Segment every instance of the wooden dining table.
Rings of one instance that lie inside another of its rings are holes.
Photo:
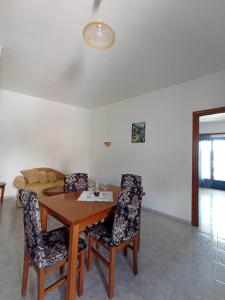
[[[42,194],[39,198],[39,203],[41,210],[42,231],[47,231],[47,219],[48,215],[52,216],[69,228],[69,239],[68,260],[67,285],[66,300],[76,300],[76,286],[77,270],[76,265],[78,253],[78,248],[79,234],[80,230],[105,218],[112,212],[117,202],[121,188],[116,186],[110,185],[108,191],[113,191],[113,202],[107,202],[77,201],[82,192],[81,191],[66,193],[49,197]]]

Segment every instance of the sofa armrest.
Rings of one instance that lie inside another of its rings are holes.
[[[13,187],[14,186],[19,189],[21,188],[25,188],[26,184],[25,178],[22,176],[18,176],[14,179],[13,183]]]

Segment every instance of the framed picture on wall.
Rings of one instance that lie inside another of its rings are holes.
[[[145,122],[140,122],[136,123],[132,123],[132,131],[131,142],[134,143],[144,143],[145,141]]]

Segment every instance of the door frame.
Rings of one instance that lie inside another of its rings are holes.
[[[198,111],[193,112],[193,125],[192,146],[192,226],[199,226],[199,192],[198,193],[199,187],[199,183],[198,176],[199,172],[198,168],[199,152],[199,118],[202,116],[210,115],[212,114],[225,113],[225,107],[221,107],[217,108],[209,109]]]

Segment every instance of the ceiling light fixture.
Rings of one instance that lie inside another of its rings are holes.
[[[100,20],[99,20],[88,23],[84,28],[83,31],[83,35],[84,39],[88,45],[94,48],[102,50],[105,49],[112,47],[115,42],[115,34],[111,27]]]

